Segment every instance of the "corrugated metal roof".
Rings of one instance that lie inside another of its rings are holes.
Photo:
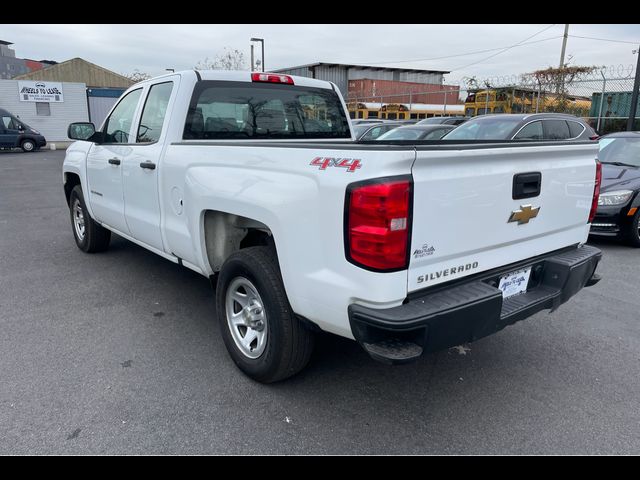
[[[316,67],[320,66],[333,67],[359,68],[389,71],[411,72],[422,73],[435,73],[446,74],[451,72],[449,71],[431,70],[388,67],[366,65],[333,63],[321,62],[314,63],[290,67],[271,70],[276,73],[295,69]]]

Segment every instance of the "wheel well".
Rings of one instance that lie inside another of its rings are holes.
[[[206,251],[209,263],[214,273],[220,270],[225,260],[233,253],[239,250],[253,246],[274,245],[273,237],[270,229],[264,223],[245,217],[218,211],[209,210],[204,213],[204,230]]]
[[[81,183],[80,179],[78,175],[73,173],[64,173],[64,190],[67,203],[69,206],[70,196],[71,192],[76,185],[80,185]]]

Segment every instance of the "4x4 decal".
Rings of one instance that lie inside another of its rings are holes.
[[[325,170],[329,167],[335,167],[346,168],[347,172],[353,173],[357,169],[362,168],[361,159],[345,158],[317,157],[311,161],[310,165],[319,167],[319,170]]]

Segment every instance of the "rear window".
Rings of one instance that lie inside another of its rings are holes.
[[[567,139],[571,137],[568,126],[566,121],[562,120],[544,120],[544,125],[546,132],[546,138],[553,140],[563,140]]]
[[[571,138],[575,138],[582,134],[585,129],[585,127],[581,124],[577,122],[573,121],[569,121],[566,123],[568,123],[570,131]]]
[[[333,90],[289,85],[219,81],[201,81],[196,84],[187,116],[183,139],[288,139],[351,138],[347,117],[338,96]]]

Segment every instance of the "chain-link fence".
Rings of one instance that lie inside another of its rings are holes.
[[[352,118],[376,118],[400,120],[417,120],[434,116],[466,115],[473,116],[491,113],[531,113],[554,112],[572,114],[583,118],[601,134],[625,130],[630,113],[634,76],[633,68],[609,67],[592,73],[579,79],[543,81],[525,76],[513,76],[490,78],[474,84],[467,79],[457,87],[449,85],[431,91],[410,91],[399,93],[372,92],[372,96],[349,98],[348,105]],[[640,101],[633,129],[640,130]]]

